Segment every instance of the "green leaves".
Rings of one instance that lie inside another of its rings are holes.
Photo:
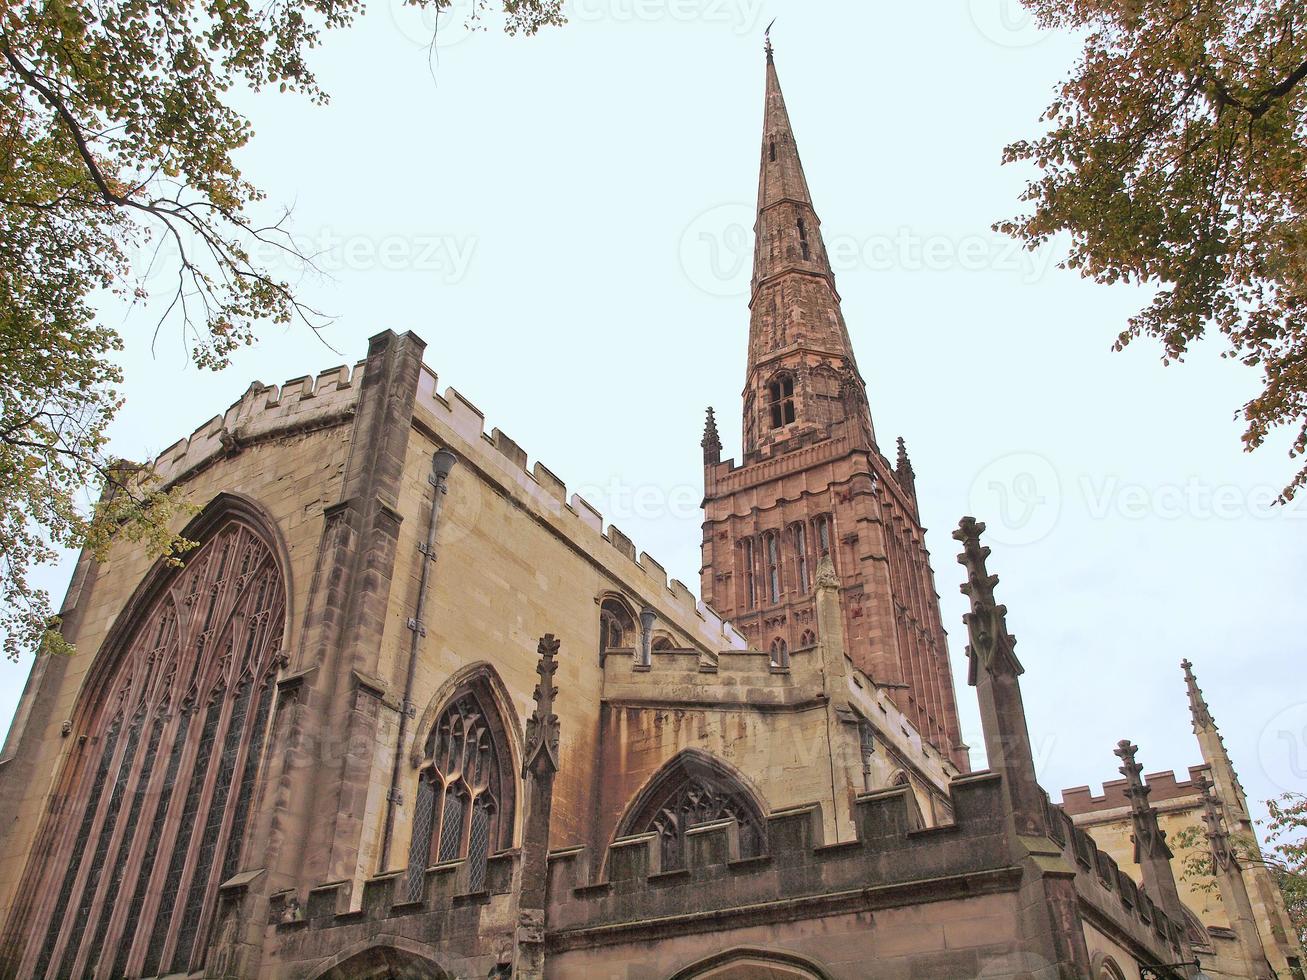
[[[15,0],[0,10],[0,604],[0,645],[10,658],[30,649],[65,650],[46,595],[30,586],[29,570],[56,557],[56,548],[88,548],[99,557],[117,539],[140,543],[152,554],[172,561],[189,546],[175,533],[189,509],[184,501],[155,483],[150,473],[122,466],[106,456],[106,429],[120,405],[120,375],[110,359],[122,340],[97,322],[88,296],[99,288],[163,309],[156,331],[180,331],[197,365],[220,370],[239,347],[253,342],[261,324],[297,322],[316,332],[327,320],[256,259],[263,246],[299,255],[285,228],[286,215],[268,224],[255,215],[265,192],[244,178],[233,157],[254,135],[247,120],[226,101],[233,89],[271,87],[326,101],[306,58],[327,30],[348,27],[363,9],[362,0]],[[562,23],[561,0],[503,0],[509,33],[534,34],[541,26]],[[141,267],[128,259],[141,245],[164,242],[170,257]],[[417,5],[447,8],[451,0],[416,0]]]
[[[1045,135],[1006,147],[1003,162],[1032,161],[1043,173],[1022,195],[1032,210],[994,226],[1034,247],[1063,231],[1073,243],[1066,265],[1101,283],[1144,282],[1159,287],[1153,302],[1128,322],[1115,344],[1118,349],[1145,335],[1161,343],[1164,362],[1182,360],[1190,345],[1213,327],[1226,338],[1227,354],[1262,370],[1264,390],[1242,407],[1245,448],[1255,450],[1279,427],[1296,428],[1289,457],[1307,456],[1307,141],[1307,2],[1258,0],[1023,0],[1045,27],[1072,30],[1085,36],[1082,58],[1044,115]],[[1307,483],[1307,465],[1303,465],[1281,492],[1286,501]]]

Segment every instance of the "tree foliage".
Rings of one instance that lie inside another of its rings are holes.
[[[249,121],[231,104],[233,92],[272,86],[322,104],[327,100],[307,61],[328,30],[346,28],[364,11],[362,0],[15,0],[0,8],[0,603],[0,636],[7,656],[48,643],[59,647],[47,595],[29,586],[32,568],[55,557],[55,548],[88,546],[98,554],[124,533],[173,560],[188,544],[169,529],[185,505],[144,471],[117,465],[106,454],[106,429],[121,404],[116,356],[123,340],[96,318],[96,293],[107,290],[160,312],[153,329],[180,332],[196,365],[221,369],[236,349],[253,341],[259,325],[296,322],[315,331],[326,321],[259,257],[279,249],[297,256],[283,212],[268,217],[264,191],[240,173],[234,155],[253,137]],[[507,32],[528,34],[562,21],[561,0],[501,0]],[[451,0],[405,0],[439,14]],[[488,0],[477,0],[474,17],[488,8]]]
[[[1042,118],[1044,135],[1007,146],[1004,162],[1030,161],[1042,171],[1024,193],[1029,212],[995,225],[1034,248],[1060,232],[1070,233],[1071,249],[1066,265],[1101,283],[1138,282],[1160,287],[1151,304],[1133,317],[1117,339],[1117,349],[1144,335],[1160,341],[1166,362],[1182,360],[1192,344],[1214,326],[1227,340],[1222,352],[1262,371],[1263,389],[1242,407],[1245,448],[1257,449],[1278,426],[1293,428],[1290,457],[1307,454],[1307,9],[1301,0],[1022,0],[1044,28],[1070,30],[1084,37],[1082,56]],[[1281,493],[1285,501],[1307,483],[1307,465],[1302,465]]]
[[[1268,817],[1261,825],[1265,828],[1266,847],[1245,835],[1232,835],[1230,844],[1242,866],[1264,865],[1281,891],[1290,920],[1301,944],[1307,946],[1307,794],[1289,793],[1266,802]],[[1201,891],[1216,892],[1215,866],[1203,827],[1195,825],[1178,832],[1172,843],[1181,853],[1182,877]]]

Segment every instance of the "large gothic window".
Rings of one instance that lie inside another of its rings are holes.
[[[675,759],[654,779],[622,823],[621,836],[642,833],[656,833],[659,839],[661,868],[664,872],[685,867],[686,832],[699,825],[732,818],[738,825],[739,854],[742,859],[762,854],[765,846],[764,816],[752,795],[720,765],[700,754],[685,753]]]
[[[129,630],[119,656],[90,694],[81,752],[71,776],[71,805],[65,811],[43,912],[44,934],[24,967],[31,976],[148,976],[199,969],[218,886],[240,869],[243,844],[252,809],[281,654],[285,612],[284,578],[274,555],[261,536],[240,519],[228,519],[153,594]]]
[[[411,900],[421,898],[425,869],[440,863],[466,860],[469,890],[478,891],[484,887],[488,857],[511,844],[513,776],[503,728],[497,715],[484,706],[491,703],[485,693],[470,688],[457,695],[442,712],[425,746],[426,764],[420,774],[414,813],[408,872],[408,887]]]

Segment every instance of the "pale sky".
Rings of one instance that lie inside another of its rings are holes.
[[[1069,39],[1039,35],[1015,0],[822,0],[569,0],[570,24],[530,40],[465,30],[466,0],[442,20],[434,59],[425,47],[432,25],[398,0],[379,0],[354,30],[331,37],[312,60],[334,101],[324,109],[275,93],[248,100],[257,135],[241,163],[272,202],[294,205],[293,231],[332,276],[303,278],[300,297],[337,315],[327,337],[337,355],[300,328],[273,328],[218,376],[188,366],[178,337],[165,335],[151,357],[149,312],[101,307],[126,338],[127,404],[112,433],[115,453],[148,458],[222,411],[256,379],[270,384],[363,357],[367,337],[386,328],[422,335],[430,365],[505,431],[698,592],[703,407],[716,406],[727,456],[738,456],[748,316],[747,288],[763,103],[762,30],[775,17],[776,59],[884,451],[902,433],[912,454],[969,742],[982,746],[973,694],[966,685],[959,568],[951,532],[965,512],[990,523],[991,566],[1026,668],[1024,694],[1042,782],[1056,800],[1064,787],[1116,778],[1115,741],[1133,738],[1147,772],[1198,764],[1178,662],[1192,658],[1250,797],[1259,800],[1307,784],[1307,696],[1303,683],[1307,500],[1283,509],[1268,504],[1294,471],[1282,438],[1253,456],[1242,453],[1235,411],[1256,389],[1258,378],[1207,342],[1183,366],[1164,368],[1150,342],[1115,355],[1110,344],[1147,292],[1095,285],[1057,267],[1058,249],[1028,255],[988,229],[1017,210],[1025,174],[999,165],[1004,142],[1035,134],[1038,116],[1078,50]],[[0,719],[7,726],[31,661],[0,664]],[[61,596],[72,567],[67,563],[38,577]]]

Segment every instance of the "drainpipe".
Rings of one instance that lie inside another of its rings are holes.
[[[415,706],[411,700],[420,645],[426,634],[423,617],[432,568],[436,559],[435,542],[440,513],[447,490],[447,480],[458,459],[448,449],[442,449],[433,454],[432,471],[429,481],[433,487],[431,510],[425,543],[419,545],[422,563],[419,585],[413,616],[408,622],[411,639],[405,684],[395,748],[390,790],[387,796],[386,817],[379,866],[381,872],[389,871],[390,855],[397,808],[404,800],[399,784],[403,774],[404,750],[407,742],[409,723],[415,716]]]

